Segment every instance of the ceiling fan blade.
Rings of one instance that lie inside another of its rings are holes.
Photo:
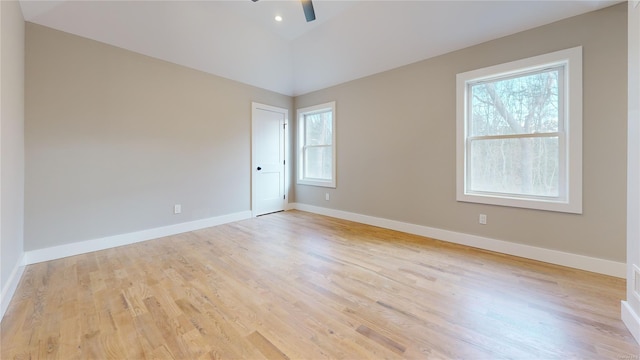
[[[308,22],[312,21],[316,19],[314,8],[312,2],[312,0],[301,0],[302,5],[306,20]]]

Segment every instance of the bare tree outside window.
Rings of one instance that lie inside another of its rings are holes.
[[[559,197],[560,164],[560,134],[563,130],[562,121],[562,66],[495,80],[470,84],[470,96],[469,149],[468,170],[470,174],[468,185],[471,191]]]
[[[327,111],[319,113],[304,115],[305,127],[305,145],[304,149],[305,163],[305,177],[319,179],[327,180],[331,179],[332,173],[332,111]]]

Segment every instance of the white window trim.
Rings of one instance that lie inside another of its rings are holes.
[[[297,162],[298,169],[297,184],[317,186],[323,187],[336,188],[336,170],[337,166],[336,157],[336,110],[335,101],[330,102],[308,107],[297,109],[297,116],[298,120],[297,124],[298,130],[297,145],[298,149],[297,156],[298,161]],[[332,173],[331,180],[316,179],[304,178],[304,141],[301,139],[304,139],[304,116],[307,114],[325,111],[332,110]]]
[[[581,214],[582,210],[582,46],[568,49],[516,61],[457,74],[456,85],[457,133],[456,137],[457,201],[525,208]],[[494,79],[499,77],[559,65],[565,65],[565,82],[564,93],[569,105],[564,107],[565,126],[567,134],[565,143],[560,145],[565,147],[566,159],[566,177],[565,182],[567,194],[563,200],[551,200],[543,198],[535,198],[513,197],[502,194],[481,194],[468,192],[466,188],[467,114],[468,105],[467,92],[468,84],[486,79]]]

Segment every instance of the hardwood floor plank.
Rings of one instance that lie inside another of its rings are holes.
[[[113,315],[117,330],[117,334],[126,354],[126,359],[143,359],[145,354],[140,338],[136,329],[136,324],[134,319],[129,312],[120,312]]]
[[[363,325],[361,325],[355,330],[359,333],[390,349],[395,352],[401,354],[406,351],[406,347],[387,337]]]
[[[448,243],[422,237],[298,211],[289,211],[145,242],[28,266],[0,327],[0,359],[43,358],[72,359],[223,359],[350,359],[357,358],[456,359],[617,359],[638,357],[640,348],[620,319],[620,301],[625,295],[625,280]]]
[[[289,358],[281,351],[267,339],[261,334],[257,331],[253,331],[247,338],[257,349],[269,359],[276,359],[289,360]]]

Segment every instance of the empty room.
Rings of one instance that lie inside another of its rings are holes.
[[[367,0],[89,1],[1,0],[0,5],[0,359],[504,359],[640,359],[640,1],[371,1]]]

